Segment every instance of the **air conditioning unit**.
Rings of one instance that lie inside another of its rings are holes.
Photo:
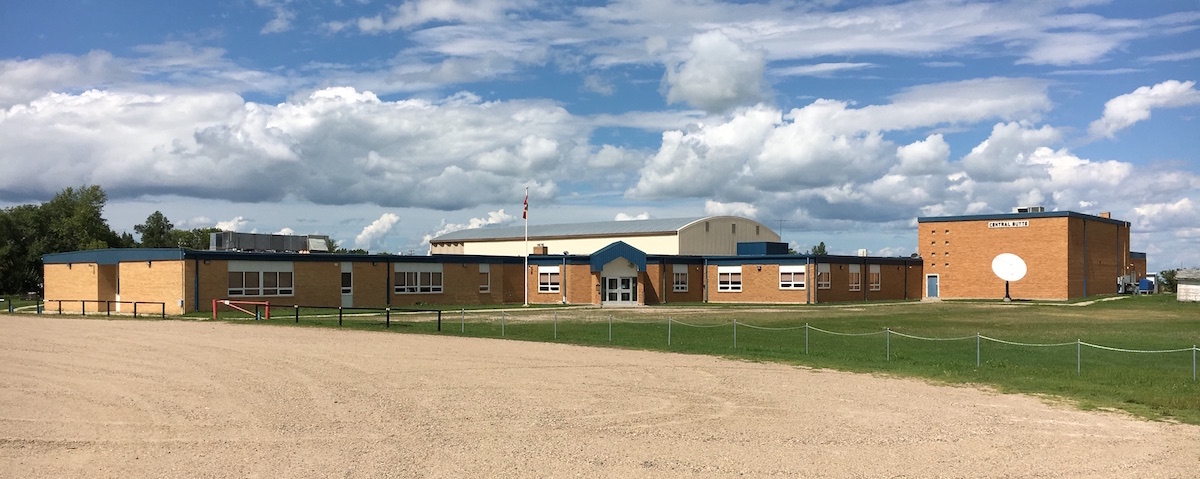
[[[1044,206],[1023,206],[1021,207],[1017,207],[1013,209],[1013,213],[1036,213],[1045,212]]]
[[[869,251],[866,249],[858,249],[858,256],[861,257],[866,257],[869,255]]]

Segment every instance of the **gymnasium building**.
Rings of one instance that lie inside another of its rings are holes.
[[[1004,298],[1005,282],[992,271],[991,260],[1001,253],[1016,254],[1028,267],[1024,278],[1010,283],[1011,297],[1017,299],[1063,300],[1118,292],[1118,278],[1129,275],[1136,280],[1146,276],[1146,254],[1130,251],[1130,223],[1114,219],[1106,212],[1096,216],[1069,211],[1046,211],[1041,207],[1021,207],[1008,214],[926,217],[918,218],[918,252],[924,262],[924,296],[931,298],[964,299]]]
[[[777,232],[747,218],[719,217],[531,226],[531,255],[527,259],[519,255],[453,253],[481,248],[510,248],[514,240],[506,228],[496,228],[494,233],[451,234],[432,240],[434,255],[415,256],[334,254],[304,249],[293,251],[264,250],[110,249],[44,255],[47,308],[74,312],[111,306],[114,312],[127,313],[131,302],[165,302],[167,315],[210,310],[213,299],[263,300],[282,305],[368,308],[494,304],[565,304],[627,306],[681,302],[796,303],[916,299],[921,296],[921,260],[910,258],[789,255]],[[219,233],[234,236],[212,241],[213,245],[312,245],[311,238],[261,238],[266,235]],[[603,244],[594,251],[572,254],[567,249]],[[551,254],[551,246],[564,252]]]

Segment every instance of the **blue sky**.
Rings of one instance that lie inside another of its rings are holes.
[[[1151,269],[1200,265],[1200,120],[1200,9],[1195,1],[796,2],[638,1],[590,2],[491,1],[257,0],[159,2],[9,0],[0,11],[0,207],[45,200],[69,185],[100,184],[111,196],[105,215],[117,231],[128,231],[158,209],[180,227],[215,226],[242,231],[330,234],[343,245],[379,251],[424,253],[430,236],[463,228],[518,223],[525,188],[530,188],[532,224],[738,213],[774,227],[801,250],[823,240],[832,252],[906,255],[916,250],[915,217],[1006,212],[1021,204],[1096,214],[1105,211],[1133,223],[1133,249],[1148,252]]]

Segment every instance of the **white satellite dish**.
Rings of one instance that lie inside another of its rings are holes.
[[[1027,272],[1027,267],[1025,262],[1017,255],[1010,253],[1003,253],[996,256],[992,262],[992,270],[998,277],[1006,281],[1017,281],[1023,278]]]

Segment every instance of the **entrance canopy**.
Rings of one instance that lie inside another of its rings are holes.
[[[633,264],[636,271],[642,272],[646,271],[646,266],[647,258],[644,252],[622,241],[617,241],[593,253],[590,258],[590,268],[592,272],[601,272],[606,264],[618,258],[624,258]]]

